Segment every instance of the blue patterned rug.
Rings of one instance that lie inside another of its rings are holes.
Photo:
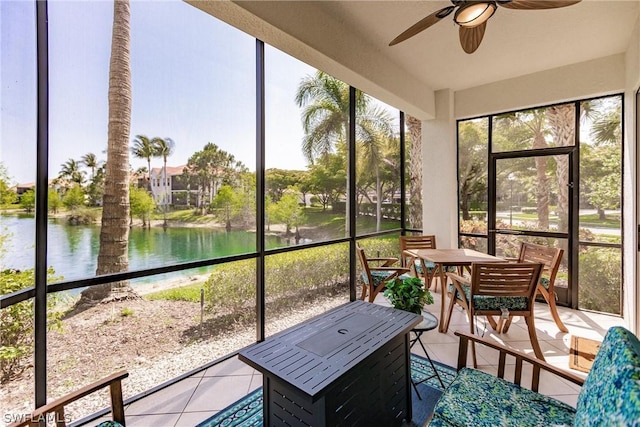
[[[212,427],[216,426],[233,427],[263,427],[262,416],[262,388],[260,387],[243,398],[227,407],[201,423],[196,427]],[[423,426],[433,411],[436,403],[442,392],[442,388],[437,378],[433,377],[417,386],[421,399],[419,399],[412,386],[412,406],[413,418],[411,426]],[[411,378],[416,382],[433,375],[433,371],[427,359],[411,353]],[[437,370],[445,386],[449,385],[456,376],[456,369],[434,361]]]

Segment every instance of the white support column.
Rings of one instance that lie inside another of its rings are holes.
[[[454,114],[454,95],[452,90],[440,90],[435,93],[436,118],[422,122],[423,178],[423,226],[424,234],[435,234],[438,248],[457,248],[458,217],[457,200],[457,158],[456,125]]]

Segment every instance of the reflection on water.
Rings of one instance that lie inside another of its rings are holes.
[[[256,234],[243,231],[227,231],[207,228],[169,228],[165,230],[161,227],[146,229],[137,227],[130,230],[129,259],[129,269],[136,270],[164,266],[184,262],[245,253],[255,251],[256,245]],[[56,276],[63,276],[65,281],[95,276],[99,244],[100,226],[69,226],[64,219],[53,218],[48,220],[47,264],[55,270]],[[18,215],[0,216],[0,229],[3,235],[11,235],[5,244],[6,252],[1,261],[1,268],[29,269],[34,267],[35,253],[35,220],[33,216]],[[155,276],[140,281],[158,280],[163,278]],[[267,236],[267,240],[276,238]],[[174,273],[173,276],[185,273]]]

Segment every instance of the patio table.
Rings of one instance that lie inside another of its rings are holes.
[[[445,289],[447,280],[445,275],[446,267],[452,266],[459,267],[466,267],[470,268],[473,262],[504,262],[504,259],[470,249],[409,249],[404,251],[403,255],[411,258],[410,262],[417,258],[433,263],[440,278],[440,283],[442,294],[440,312],[440,321],[438,331],[444,334],[445,317],[445,297],[449,291]]]

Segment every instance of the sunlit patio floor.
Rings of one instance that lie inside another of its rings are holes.
[[[125,410],[127,426],[195,426],[260,386],[262,382],[261,374],[234,357],[193,375],[128,405]],[[568,370],[570,338],[572,334],[601,341],[609,327],[622,324],[622,319],[618,317],[559,308],[560,315],[570,332],[564,333],[558,331],[546,304],[536,303],[536,327],[539,341],[547,361],[553,365]],[[469,327],[466,315],[460,308],[455,307],[449,330],[445,335],[434,330],[423,334],[423,340],[432,359],[453,366],[457,364],[458,339],[452,332],[458,329],[468,331]],[[515,348],[532,353],[525,322],[518,318],[506,334],[496,334],[481,318],[477,322],[479,333]],[[580,388],[563,380],[542,375],[540,392],[575,406]],[[489,349],[478,350],[479,369],[495,373],[497,365],[497,352]],[[435,293],[435,303],[425,308],[439,318],[440,302],[440,293]],[[376,303],[389,305],[383,297],[378,296]],[[422,355],[422,349],[415,345],[413,351]],[[580,371],[571,370],[576,374],[584,376]],[[528,385],[525,379],[522,385]]]

